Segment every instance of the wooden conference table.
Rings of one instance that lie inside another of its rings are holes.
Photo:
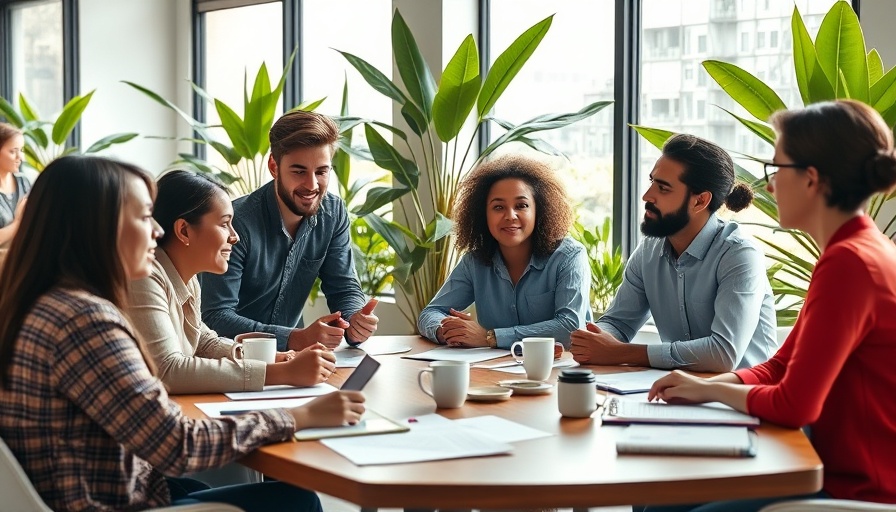
[[[263,447],[238,462],[277,479],[346,500],[369,510],[380,507],[411,508],[479,508],[502,509],[692,503],[725,499],[802,494],[818,491],[822,485],[822,464],[803,432],[765,424],[760,427],[758,455],[752,458],[616,455],[614,441],[622,426],[601,426],[600,419],[564,419],[558,413],[556,392],[540,396],[513,396],[507,401],[494,403],[468,402],[461,408],[437,411],[451,419],[487,415],[499,416],[556,435],[514,444],[514,451],[508,455],[420,463],[358,467],[318,442],[290,442]],[[436,412],[434,401],[417,388],[417,371],[429,365],[424,361],[401,359],[399,355],[375,356],[383,365],[365,389],[368,407],[396,420]],[[416,336],[375,336],[364,345],[373,351],[396,346],[412,346],[411,354],[434,348],[430,342]],[[175,397],[189,416],[204,417],[192,403],[227,400],[223,395],[194,395]],[[515,377],[511,374],[481,369],[471,369],[471,386],[493,384],[498,380]],[[352,369],[339,369],[330,382],[338,387]],[[596,373],[620,370],[612,367],[592,367]],[[556,384],[557,368],[549,381]]]

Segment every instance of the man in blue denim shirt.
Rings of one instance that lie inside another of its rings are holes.
[[[667,369],[681,368],[693,371],[724,372],[755,365],[765,361],[777,351],[776,321],[771,288],[766,276],[763,254],[735,223],[719,219],[714,213],[724,204],[734,212],[749,206],[753,191],[745,184],[735,185],[733,162],[725,151],[713,144],[689,135],[678,135],[668,140],[650,176],[651,185],[643,197],[646,211],[640,228],[646,238],[633,253],[626,265],[624,281],[608,311],[595,323],[571,334],[572,353],[579,363],[608,365],[629,364]],[[662,344],[656,345],[628,344],[652,313]]]
[[[241,239],[233,248],[227,272],[222,275],[206,274],[202,276],[202,316],[205,323],[221,335],[233,337],[242,333],[257,331],[276,334],[279,350],[301,350],[320,342],[331,348],[339,344],[343,335],[350,344],[364,342],[375,332],[379,320],[372,312],[374,301],[367,303],[355,273],[350,236],[350,224],[344,202],[326,191],[339,129],[329,117],[312,112],[292,111],[279,118],[270,131],[271,153],[268,164],[273,180],[247,196],[235,200],[233,224]],[[331,312],[303,328],[299,327],[303,306],[317,277],[321,277],[321,287]]]

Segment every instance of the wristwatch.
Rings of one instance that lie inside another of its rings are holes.
[[[492,329],[491,329],[486,331],[486,340],[488,347],[493,348],[497,347],[497,342],[494,330]]]

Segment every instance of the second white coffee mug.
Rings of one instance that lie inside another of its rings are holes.
[[[511,355],[518,362],[522,362],[528,379],[532,380],[543,381],[549,377],[553,366],[554,350],[554,339],[545,337],[527,337],[520,341],[514,343],[511,347]],[[515,354],[515,348],[522,345],[522,361]]]
[[[430,367],[422,370],[418,374],[418,385],[424,393],[434,398],[438,408],[459,408],[465,403],[469,385],[469,363],[456,361],[435,361],[430,363]],[[430,390],[425,386],[423,380],[425,374],[429,374],[431,378]]]
[[[277,347],[277,340],[274,338],[246,338],[238,342],[234,342],[231,348],[231,357],[234,359],[251,359],[260,360],[270,364],[275,362]]]

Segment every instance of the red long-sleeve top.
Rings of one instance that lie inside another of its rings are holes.
[[[824,465],[824,490],[836,498],[896,503],[896,245],[880,233],[869,216],[861,216],[847,222],[834,234],[815,268],[804,305],[794,328],[776,355],[766,363],[736,372],[745,384],[757,384],[748,394],[747,406],[750,413],[764,420],[792,427],[811,426],[812,442]]]

